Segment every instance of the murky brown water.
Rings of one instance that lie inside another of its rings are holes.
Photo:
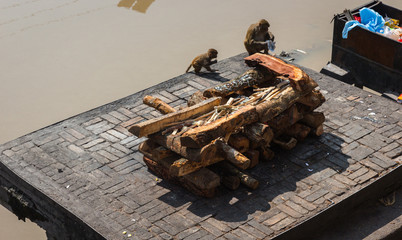
[[[219,50],[218,60],[244,52],[243,41],[247,27],[261,18],[266,18],[271,24],[271,30],[275,35],[277,43],[276,53],[298,49],[308,52],[298,63],[319,71],[330,58],[332,31],[331,19],[334,14],[341,12],[346,8],[354,8],[369,1],[359,0],[303,0],[286,0],[278,1],[256,0],[252,1],[238,0],[162,0],[66,0],[62,1],[48,0],[0,0],[0,78],[2,85],[0,92],[0,110],[2,114],[0,121],[0,144],[82,112],[131,94],[183,73],[193,57],[212,47]],[[385,0],[386,3],[402,9],[402,0]],[[0,233],[17,232],[12,228],[0,224]],[[9,218],[0,212],[0,218]],[[4,237],[3,239],[21,239]]]

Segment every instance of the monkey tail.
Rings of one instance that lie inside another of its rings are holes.
[[[192,66],[192,64],[190,64],[186,71],[186,73],[189,71]]]

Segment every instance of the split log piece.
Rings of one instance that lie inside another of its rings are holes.
[[[219,176],[210,170],[206,168],[202,168],[197,171],[183,176],[184,179],[194,184],[195,187],[202,190],[210,189],[218,187],[220,184],[221,180]]]
[[[130,132],[138,137],[148,136],[149,135],[158,132],[162,130],[171,124],[176,122],[180,122],[192,118],[196,117],[214,110],[214,107],[219,105],[221,102],[221,98],[212,98],[204,101],[191,107],[185,108],[176,112],[161,116],[157,118],[142,122],[138,124],[133,125],[129,130]]]
[[[251,176],[239,170],[228,162],[223,161],[223,162],[218,163],[218,166],[224,171],[225,171],[231,175],[234,175],[240,178],[241,183],[250,188],[254,190],[255,189],[258,187],[259,183],[260,182]]]
[[[296,66],[285,63],[284,61],[280,59],[266,54],[256,53],[252,55],[245,58],[245,62],[250,66],[255,66],[259,65],[264,67],[277,74],[278,75],[288,76],[293,89],[298,91],[302,91],[306,90],[306,84],[309,80],[309,76],[306,73]]]
[[[291,137],[289,141],[285,142],[277,139],[273,139],[273,143],[274,143],[281,147],[282,149],[289,150],[293,149],[296,145],[297,144],[297,140],[295,138]]]
[[[140,144],[138,149],[141,153],[149,158],[153,158],[152,153],[152,149],[159,147],[160,145],[149,139],[148,139]]]
[[[303,118],[303,114],[296,104],[294,104],[291,106],[283,112],[266,123],[271,127],[271,128],[275,130],[276,136],[280,135],[284,130],[297,122]]]
[[[250,141],[249,140],[246,136],[241,133],[236,133],[231,135],[227,143],[238,151],[242,153],[248,151],[250,145]]]
[[[263,146],[259,148],[260,158],[260,159],[264,161],[268,161],[273,159],[275,155],[274,151],[273,151],[266,146]]]
[[[163,114],[171,113],[177,111],[172,107],[167,104],[160,99],[159,98],[147,95],[143,99],[143,103],[154,108]]]
[[[222,184],[226,187],[231,190],[235,190],[239,187],[240,183],[240,178],[238,176],[234,176],[233,175],[229,176],[223,176],[222,179]]]
[[[309,112],[311,113],[304,114],[303,120],[302,118],[300,121],[302,123],[303,123],[312,128],[316,128],[323,124],[325,120],[325,115],[321,112]]]
[[[266,81],[273,79],[273,76],[264,70],[256,69],[252,69],[247,71],[241,75],[231,80],[204,91],[203,96],[210,98],[211,97],[218,96],[225,97],[236,92],[237,91],[260,84]]]
[[[236,111],[230,115],[219,119],[206,125],[194,128],[184,133],[181,137],[181,144],[188,147],[195,148],[204,146],[213,140],[220,137],[224,136],[228,133],[233,132],[237,129],[245,125],[250,124],[257,121],[258,117],[255,107],[249,105],[241,108]]]
[[[238,151],[225,143],[221,140],[219,140],[218,138],[217,143],[225,158],[227,160],[237,167],[241,169],[245,169],[249,168],[251,162],[249,161],[251,160]]]
[[[259,156],[260,154],[258,150],[249,150],[249,151],[245,153],[245,156],[250,159],[250,164],[249,168],[252,168],[256,166],[259,162]]]
[[[297,123],[295,123],[284,131],[284,134],[291,136],[297,139],[297,141],[301,141],[305,139],[309,134],[311,130],[311,128],[303,124]]]

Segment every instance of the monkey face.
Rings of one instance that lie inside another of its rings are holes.
[[[217,58],[218,52],[217,50],[213,49],[209,49],[208,51],[208,55],[210,59]]]

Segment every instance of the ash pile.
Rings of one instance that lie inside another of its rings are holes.
[[[213,197],[221,185],[235,191],[241,183],[251,189],[257,189],[259,181],[247,173],[247,169],[258,167],[259,162],[268,161],[274,157],[274,152],[272,147],[290,150],[296,146],[297,142],[301,141],[310,135],[320,136],[323,132],[324,113],[315,111],[325,100],[324,96],[317,89],[318,84],[299,68],[272,56],[257,53],[244,59],[252,69],[231,80],[204,91],[195,93],[188,101],[188,107],[181,109],[177,111],[159,99],[149,96],[144,97],[143,102],[166,115],[131,126],[128,131],[139,137],[148,137],[146,141],[141,144],[139,148],[149,169],[163,179],[177,183],[194,193],[206,197]]]

